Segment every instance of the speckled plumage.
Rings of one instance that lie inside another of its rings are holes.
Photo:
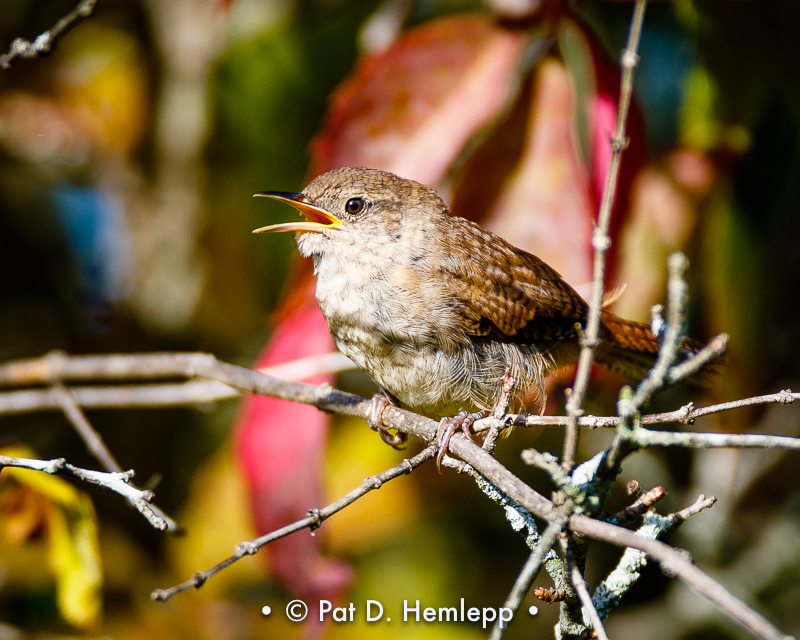
[[[506,365],[510,365],[517,391],[541,390],[543,379],[555,368],[576,362],[578,352],[575,325],[586,321],[588,304],[547,264],[476,224],[452,214],[433,189],[383,171],[348,167],[320,175],[302,191],[305,201],[336,216],[342,224],[315,232],[297,232],[297,244],[302,255],[312,257],[317,278],[316,297],[339,349],[406,406],[436,416],[490,408],[499,394]],[[598,361],[625,373],[640,375],[652,361],[658,345],[647,327],[603,312],[603,344],[597,353]],[[366,202],[358,216],[346,213],[345,204],[354,196]]]

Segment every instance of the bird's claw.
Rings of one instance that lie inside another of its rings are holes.
[[[383,392],[373,395],[368,409],[366,418],[368,426],[373,430],[377,431],[384,442],[395,449],[403,449],[407,439],[407,434],[400,432],[392,433],[382,425],[382,415],[387,406],[393,405],[391,399]]]
[[[398,431],[393,434],[388,430],[382,427],[378,428],[378,432],[382,440],[387,444],[397,450],[404,450],[408,438],[407,434]]]
[[[467,438],[471,438],[472,432],[472,426],[476,420],[484,417],[484,412],[474,413],[469,413],[466,411],[461,411],[455,416],[442,418],[437,429],[437,435],[440,443],[436,458],[437,468],[441,474],[441,461],[448,450],[450,441],[455,432],[460,429]]]

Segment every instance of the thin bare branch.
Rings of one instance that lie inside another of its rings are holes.
[[[625,552],[616,567],[598,587],[593,598],[593,602],[601,618],[605,619],[613,608],[617,606],[622,598],[639,579],[641,568],[647,563],[647,555],[641,551],[629,548]],[[663,517],[652,511],[647,514],[636,534],[648,539],[655,539],[668,530],[681,524],[690,517],[699,513],[703,510],[712,506],[716,502],[716,498],[710,498],[700,495],[694,504],[679,512]]]
[[[688,299],[688,288],[684,276],[689,262],[682,253],[676,252],[669,256],[667,263],[668,274],[667,293],[667,311],[666,326],[655,364],[633,392],[628,386],[622,389],[618,403],[618,413],[621,420],[616,429],[616,433],[611,445],[607,450],[597,472],[597,479],[606,481],[611,480],[619,473],[621,461],[639,446],[634,437],[640,426],[640,414],[642,409],[667,383],[667,376],[684,342],[685,307]],[[690,360],[698,356],[689,356]]]
[[[566,537],[563,536],[559,539],[565,558],[570,577],[582,606],[584,612],[591,623],[591,627],[594,631],[596,637],[600,640],[609,640],[601,619],[594,605],[585,579],[573,555]]]
[[[84,386],[69,387],[69,392],[77,404],[86,409],[106,409],[151,408],[207,405],[216,401],[239,397],[239,391],[216,381],[200,380],[192,380],[181,383],[158,383],[142,385]],[[0,415],[14,415],[61,409],[56,393],[51,389],[45,390],[25,390],[0,393]]]
[[[100,462],[104,469],[109,472],[121,472],[122,468],[104,443],[100,435],[91,425],[81,409],[69,392],[62,384],[56,384],[53,388],[54,393],[62,409],[65,416],[81,437],[89,450]]]
[[[62,18],[49,30],[42,33],[32,42],[22,38],[16,38],[12,43],[8,52],[0,56],[0,67],[4,70],[10,70],[18,59],[33,59],[50,53],[56,46],[62,37],[81,22],[93,14],[100,0],[82,0],[71,12]]]
[[[105,470],[110,473],[122,473],[121,467],[103,441],[100,435],[92,426],[78,404],[72,396],[67,388],[59,383],[53,386],[52,390],[66,418],[73,426],[83,440],[89,450],[99,461]],[[160,509],[154,505],[148,505],[148,512],[156,513],[160,521],[165,521],[167,530],[173,533],[182,533],[183,529],[179,524],[169,517]],[[131,504],[142,512],[141,505],[134,500],[130,500]],[[151,491],[149,501],[153,498]]]
[[[690,425],[694,423],[696,419],[710,415],[744,407],[765,404],[791,404],[796,400],[800,399],[800,393],[795,393],[787,389],[780,392],[697,408],[690,403],[675,411],[656,414],[643,415],[640,422],[645,425],[678,423]],[[541,416],[537,414],[508,414],[504,419],[506,426],[555,426],[562,427],[568,424],[569,418],[565,416]],[[621,422],[618,416],[608,417],[584,416],[579,419],[579,426],[593,429],[602,428],[614,428]],[[479,433],[487,428],[484,420],[477,421],[473,426],[473,431]]]
[[[670,447],[675,446],[694,448],[729,448],[752,449],[787,449],[800,450],[800,438],[780,436],[753,434],[703,433],[689,432],[664,432],[638,428],[633,436],[634,441],[641,447],[658,446]]]
[[[168,523],[149,505],[153,495],[152,491],[140,490],[130,484],[135,471],[115,472],[108,473],[79,468],[68,463],[62,458],[47,461],[23,458],[17,458],[0,455],[0,470],[4,467],[15,467],[41,471],[50,474],[70,475],[86,482],[102,486],[123,496],[156,528],[160,530],[167,529]]]
[[[676,252],[668,256],[667,265],[668,276],[667,289],[667,310],[666,327],[655,365],[637,387],[632,397],[626,401],[620,400],[620,417],[624,420],[638,413],[655,394],[665,386],[670,368],[676,360],[684,340],[685,309],[688,299],[688,287],[684,278],[689,262],[682,253]]]
[[[574,507],[574,503],[568,499],[559,509],[557,515],[548,525],[538,543],[529,556],[518,576],[502,608],[510,609],[515,616],[536,578],[548,553],[556,541],[558,536],[563,530]],[[494,625],[488,640],[500,640],[508,626],[498,621]]]
[[[713,496],[708,498],[702,493],[693,504],[678,512],[677,512],[665,517],[671,521],[673,527],[677,527],[690,518],[704,510],[712,507],[717,502],[717,498]]]
[[[622,77],[615,132],[611,142],[612,152],[598,215],[598,223],[594,231],[592,241],[594,252],[592,291],[589,303],[589,314],[584,332],[574,383],[567,401],[568,421],[561,464],[567,473],[572,470],[579,439],[578,421],[582,414],[583,401],[587,389],[595,352],[600,340],[600,317],[602,309],[605,280],[606,255],[612,243],[608,234],[614,200],[616,195],[622,151],[627,146],[626,125],[632,94],[634,72],[639,60],[637,53],[643,23],[646,0],[636,0],[626,48],[621,55]]]
[[[729,338],[728,335],[723,333],[715,337],[702,349],[692,357],[688,358],[683,362],[670,368],[667,374],[666,379],[668,383],[673,384],[681,380],[687,379],[699,371],[707,364],[723,355],[726,351]]]
[[[13,361],[0,366],[0,387],[11,387],[66,382],[107,380],[112,381],[187,378],[203,375],[202,371],[213,370],[214,363],[218,362],[215,357],[201,352],[189,353],[162,352],[158,353],[72,356],[60,351],[53,351],[40,358],[32,358]],[[299,380],[325,373],[335,373],[354,368],[354,364],[341,353],[332,352],[298,359],[259,369],[264,374],[290,380]],[[233,397],[237,392],[229,387],[230,394],[221,397]],[[213,375],[207,377],[214,379]]]
[[[256,554],[265,546],[274,541],[306,528],[313,530],[318,529],[325,520],[373,490],[381,488],[382,484],[402,475],[407,474],[436,455],[437,445],[431,445],[418,454],[383,472],[365,479],[361,485],[338,500],[320,509],[311,509],[307,517],[253,540],[241,543],[237,546],[234,554],[208,570],[196,573],[188,580],[171,588],[154,590],[151,594],[151,599],[158,601],[165,601],[177,594],[192,588],[199,589],[210,578],[246,556]]]

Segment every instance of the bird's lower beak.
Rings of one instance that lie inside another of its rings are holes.
[[[307,221],[290,222],[271,225],[254,230],[253,233],[264,233],[288,231],[321,232],[327,229],[331,229],[341,224],[341,220],[324,210],[309,203],[303,194],[272,191],[265,191],[254,195],[254,197],[268,197],[286,203],[299,210],[305,217]]]

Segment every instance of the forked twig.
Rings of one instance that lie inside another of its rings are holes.
[[[152,491],[136,489],[130,482],[134,474],[133,470],[107,473],[76,467],[68,463],[62,458],[50,460],[42,460],[5,456],[0,454],[0,470],[4,467],[12,467],[28,469],[53,474],[68,475],[89,483],[102,486],[123,496],[157,529],[164,530],[168,528],[168,522],[149,504],[153,496]]]

